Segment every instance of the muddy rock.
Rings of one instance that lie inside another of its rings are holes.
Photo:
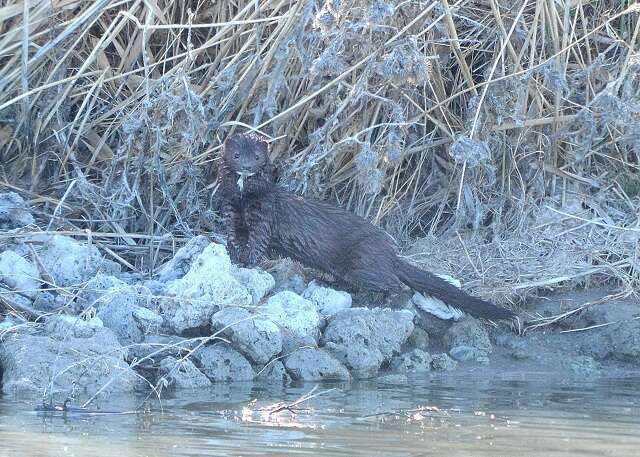
[[[311,381],[332,380],[351,380],[351,375],[345,366],[333,357],[326,351],[322,349],[305,348],[296,351],[285,359],[284,365],[291,376],[293,380]]]
[[[403,374],[390,374],[379,377],[376,380],[377,383],[383,385],[405,385],[409,383],[407,376]]]
[[[241,268],[233,266],[231,270],[231,274],[238,282],[244,286],[251,295],[253,305],[257,304],[272,290],[275,285],[275,280],[270,274],[264,271],[256,269]]]
[[[431,366],[432,358],[429,353],[420,349],[415,349],[407,353],[402,354],[392,359],[390,366],[392,370],[402,373],[421,372],[431,371]]]
[[[178,359],[170,356],[161,360],[159,370],[159,378],[157,384],[167,387],[177,389],[195,389],[207,387],[212,385],[211,381],[188,359]]]
[[[414,329],[407,341],[407,345],[412,348],[420,349],[424,351],[427,351],[429,347],[429,336],[427,332],[418,326],[414,326]]]
[[[230,341],[233,347],[254,363],[264,365],[282,351],[282,339],[279,327],[270,320],[257,315],[252,315],[247,309],[235,307],[227,307],[213,315],[211,322],[214,331],[221,331],[221,336]]]
[[[4,192],[0,194],[0,231],[12,230],[36,223],[24,199],[18,194],[14,192]]]
[[[283,363],[279,360],[270,363],[266,366],[257,374],[256,379],[262,381],[266,382],[270,384],[276,384],[289,385],[292,380],[290,376],[287,372]]]
[[[100,328],[89,338],[81,338],[70,335],[63,340],[52,338],[44,334],[8,334],[0,345],[0,365],[2,373],[2,389],[5,394],[12,394],[20,392],[49,393],[58,393],[68,395],[74,387],[76,392],[91,395],[97,393],[103,386],[107,386],[101,395],[107,395],[114,392],[126,392],[142,386],[142,382],[125,361],[126,351],[119,344],[115,334],[106,328]]]
[[[190,269],[195,259],[200,256],[210,243],[207,237],[200,235],[191,239],[182,247],[178,249],[172,259],[161,266],[158,272],[158,281],[165,283],[177,279],[184,277]]]
[[[432,361],[431,366],[433,370],[440,371],[449,371],[454,370],[457,366],[457,362],[448,355],[444,353],[440,354],[432,355]]]
[[[321,285],[315,281],[312,281],[303,292],[302,296],[313,303],[314,303],[319,313],[325,318],[329,318],[336,314],[337,312],[351,307],[352,302],[352,298],[349,293],[332,289]]]
[[[321,321],[321,317],[313,303],[294,293],[289,291],[284,291],[276,294],[269,298],[267,302],[259,308],[260,313],[290,333],[293,339],[308,341],[317,341],[319,336],[319,328]]]
[[[487,352],[482,350],[475,347],[468,346],[464,345],[460,345],[454,347],[449,350],[449,355],[454,359],[460,362],[475,362],[485,364],[489,364],[489,358]]]
[[[598,363],[591,357],[587,356],[576,356],[562,361],[562,365],[574,375],[578,377],[585,378],[593,377],[599,373],[600,367]]]
[[[213,314],[228,305],[250,305],[253,301],[251,294],[231,274],[231,263],[223,245],[211,243],[196,258],[187,273],[181,278],[172,281],[168,284],[167,293],[172,296],[161,298],[161,308],[167,324],[171,329],[178,334],[190,329],[196,329],[208,325]]]
[[[454,322],[451,320],[442,320],[427,312],[422,311],[414,306],[415,314],[414,323],[419,327],[426,331],[431,339],[441,339]]]
[[[339,360],[349,368],[355,378],[366,378],[375,376],[382,363],[391,359],[394,355],[399,353],[401,347],[406,341],[414,329],[412,313],[405,311],[394,311],[387,309],[350,308],[337,312],[328,324],[322,340],[327,349]]]
[[[40,286],[40,275],[38,270],[35,265],[14,251],[9,250],[0,253],[0,281],[16,292],[33,299],[36,295]]]
[[[463,321],[457,322],[452,325],[443,336],[443,341],[446,347],[450,350],[457,346],[467,346],[479,349],[487,353],[492,352],[492,346],[490,341],[488,332],[482,324],[468,315]]]
[[[250,364],[241,354],[225,343],[220,343],[211,346],[207,346],[200,349],[194,354],[200,365],[203,373],[213,382],[251,381],[255,378],[255,373]]]
[[[80,242],[66,236],[56,235],[38,235],[38,239],[43,242],[38,254],[47,273],[51,275],[56,285],[64,287],[78,286],[92,278],[100,272],[107,274],[116,274],[120,272],[120,265],[104,257],[95,246]]]

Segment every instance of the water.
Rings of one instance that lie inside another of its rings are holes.
[[[457,371],[454,377],[413,378],[408,385],[389,385],[372,382],[318,386],[316,393],[335,388],[300,405],[309,409],[268,415],[256,410],[279,401],[292,402],[314,388],[313,384],[288,388],[270,388],[248,384],[223,385],[203,392],[185,391],[160,403],[152,402],[152,412],[147,414],[88,417],[44,417],[33,412],[33,401],[0,399],[0,456],[117,456],[279,456],[284,455],[307,456],[458,456],[525,457],[576,456],[623,456],[636,457],[640,455],[640,378],[585,382],[521,375],[513,379],[474,379],[473,374],[462,376]],[[125,397],[102,402],[102,408],[126,410],[136,404],[139,398]]]

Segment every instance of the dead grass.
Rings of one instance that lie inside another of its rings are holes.
[[[256,127],[275,139],[272,150],[284,184],[297,191],[336,202],[386,227],[403,244],[414,236],[435,235],[442,241],[436,250],[464,280],[493,289],[499,285],[509,294],[592,281],[615,281],[630,290],[638,285],[640,202],[636,189],[640,154],[640,8],[634,0],[552,1],[547,0],[489,1],[240,0],[228,2],[150,0],[25,2],[9,0],[0,7],[0,180],[19,191],[38,209],[41,228],[89,235],[127,268],[152,272],[180,240],[203,230],[221,231],[216,204],[216,170],[221,142],[239,123]]]

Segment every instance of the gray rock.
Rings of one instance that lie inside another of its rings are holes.
[[[391,370],[403,373],[422,372],[431,371],[431,366],[432,358],[430,354],[420,349],[415,349],[410,352],[394,357],[391,362]]]
[[[276,294],[269,298],[266,304],[259,308],[260,312],[279,326],[287,330],[292,334],[294,338],[305,340],[310,339],[317,341],[319,334],[319,327],[321,322],[321,318],[315,307],[311,302],[292,292],[288,291],[284,291]]]
[[[231,274],[238,282],[244,286],[251,295],[253,304],[257,304],[272,290],[275,285],[275,280],[270,274],[264,271],[256,269],[241,268],[233,266],[231,270]]]
[[[430,337],[437,340],[441,339],[454,322],[451,320],[442,320],[429,313],[420,310],[415,307],[415,316],[414,321],[416,325],[426,331]]]
[[[173,297],[165,297],[161,299],[161,307],[166,321],[170,328],[178,334],[190,329],[196,329],[208,325],[213,314],[228,305],[252,305],[252,295],[231,275],[231,263],[223,245],[211,243],[196,257],[187,273],[181,278],[172,281],[168,284],[167,293]]]
[[[287,258],[275,260],[273,267],[270,268],[270,272],[274,278],[276,284],[274,288],[274,292],[280,292],[284,290],[292,291],[298,294],[302,294],[306,287],[306,285],[302,268],[299,264]]]
[[[200,235],[189,240],[183,247],[179,248],[173,258],[160,267],[158,271],[158,281],[164,283],[181,278],[190,270],[195,259],[200,256],[210,243],[207,237]]]
[[[407,344],[412,348],[420,349],[424,351],[428,351],[429,345],[429,336],[427,332],[421,328],[417,326],[415,326],[413,331],[407,340]]]
[[[272,384],[289,385],[292,380],[290,376],[287,372],[284,365],[281,361],[275,361],[270,363],[266,366],[258,373],[256,379]]]
[[[178,389],[197,389],[212,386],[211,382],[189,359],[177,359],[170,356],[161,360],[159,370],[159,378],[157,384],[166,387]]]
[[[312,381],[331,380],[351,380],[350,374],[346,367],[327,352],[321,349],[306,348],[295,351],[294,353],[285,358],[284,364],[288,372],[294,380]]]
[[[258,315],[253,315],[243,308],[227,307],[213,315],[211,322],[214,331],[221,331],[221,335],[231,342],[232,346],[253,362],[260,365],[264,365],[282,351],[282,338],[278,326],[271,321]]]
[[[167,294],[167,284],[158,280],[150,279],[152,280],[146,280],[141,284],[148,289],[153,296],[162,296]]]
[[[121,289],[125,289],[129,286],[123,281],[115,277],[115,276],[99,273],[88,281],[78,294],[77,301],[83,309],[100,306],[100,300],[106,295],[116,292]]]
[[[587,356],[576,356],[562,361],[562,365],[569,370],[570,370],[573,375],[585,378],[592,377],[598,373],[600,368],[599,364],[591,357]]]
[[[5,192],[0,194],[0,231],[14,230],[35,223],[35,221],[24,200],[21,196],[14,192]]]
[[[36,237],[44,242],[39,251],[39,256],[46,271],[51,275],[57,286],[67,287],[79,285],[95,276],[99,271],[107,274],[114,274],[120,272],[120,265],[112,261],[105,259],[96,247],[92,245],[83,244],[67,236],[53,235],[40,235]]]
[[[460,362],[469,362],[467,361],[477,362],[483,364],[489,364],[489,359],[488,354],[484,351],[480,349],[474,347],[463,345],[459,345],[461,346],[456,346],[450,349],[449,354],[451,357]]]
[[[352,298],[349,293],[332,289],[327,287],[323,287],[315,281],[312,281],[303,292],[302,296],[313,303],[314,303],[319,313],[325,318],[329,318],[336,314],[339,311],[350,308],[352,304]]]
[[[500,335],[496,337],[496,344],[499,346],[504,347],[511,350],[523,350],[523,351],[527,349],[527,342],[524,338],[516,336],[510,335]]]
[[[12,289],[17,292],[32,299],[36,296],[40,287],[40,275],[38,270],[35,265],[12,250],[6,250],[0,254],[0,282],[3,282]]]
[[[450,371],[456,368],[458,363],[446,354],[442,353],[443,354],[437,354],[432,356],[432,361],[431,365],[433,370],[440,371]]]
[[[487,330],[481,323],[468,316],[462,321],[454,323],[444,335],[443,342],[449,350],[457,346],[468,346],[476,348],[488,353],[492,353],[492,347]]]
[[[238,352],[226,344],[221,343],[210,346],[207,346],[200,349],[194,354],[200,365],[205,375],[213,382],[252,381],[256,375],[249,362]]]
[[[63,295],[44,290],[39,292],[35,297],[33,303],[33,307],[34,309],[46,312],[51,312],[68,304],[71,299],[67,298]]]
[[[138,302],[140,295],[140,290],[134,286],[128,286],[121,289],[116,289],[112,291],[98,300],[99,305],[97,315],[101,319],[105,326],[113,330],[116,334],[121,344],[126,345],[133,343],[139,343],[143,341],[145,332],[155,329],[150,329],[146,323],[143,323],[145,314],[152,312],[138,306]],[[154,320],[149,316],[145,316],[149,319]],[[157,317],[162,322],[161,318]]]
[[[66,315],[57,315],[48,317],[45,322],[45,332],[54,339],[60,340],[64,340],[70,337],[77,338],[90,338],[103,331],[104,327],[102,320],[97,317],[87,320],[81,318],[76,316]]]
[[[96,394],[103,386],[107,386],[100,394],[105,397],[114,392],[127,392],[142,386],[142,381],[125,362],[126,351],[119,345],[115,334],[108,329],[102,328],[89,338],[77,338],[71,335],[63,341],[40,335],[12,334],[5,337],[0,347],[0,366],[3,374],[2,389],[5,394],[13,394],[21,392],[36,392],[40,394],[48,393],[68,395],[73,388],[77,393]]]
[[[406,341],[413,330],[412,314],[406,310],[398,311],[383,309],[351,308],[336,313],[327,326],[323,337],[323,341],[329,351],[349,368],[355,378],[365,378],[375,376],[382,363],[391,359],[394,355],[399,353],[401,347]]]

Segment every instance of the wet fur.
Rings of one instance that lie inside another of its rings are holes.
[[[228,247],[232,261],[250,265],[254,265],[267,254],[289,257],[306,265],[330,274],[339,281],[367,290],[387,293],[400,291],[403,283],[418,291],[441,299],[448,304],[480,317],[498,319],[514,317],[510,311],[469,295],[439,277],[415,267],[397,256],[393,240],[383,231],[366,220],[338,207],[291,193],[276,185],[266,145],[253,135],[239,134],[226,142],[221,171],[221,187],[228,230]],[[238,172],[244,169],[243,154],[254,154],[247,168],[255,172],[254,176],[248,178],[242,191],[237,187]],[[264,154],[264,160],[252,159]]]

